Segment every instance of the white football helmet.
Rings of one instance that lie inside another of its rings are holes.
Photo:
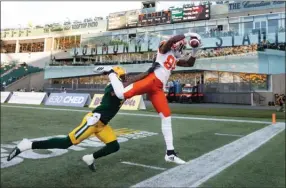
[[[185,48],[186,50],[186,45],[187,43],[185,39],[182,40],[177,42],[178,43],[173,44],[172,48],[172,52],[173,51],[176,58],[180,58],[184,53]]]

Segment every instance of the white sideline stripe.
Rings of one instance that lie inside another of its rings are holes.
[[[178,166],[174,168],[167,170],[166,171],[134,185],[131,187],[197,187],[222,171],[239,160],[255,150],[262,145],[279,133],[285,130],[285,123],[276,123],[278,124],[268,126],[252,133],[224,146],[203,155],[195,159],[188,162],[187,164]]]
[[[172,119],[179,119],[198,120],[212,121],[231,122],[238,122],[245,123],[264,124],[271,124],[271,122],[265,121],[246,120],[230,119],[211,118],[203,118],[195,117],[177,116],[172,116]],[[1,107],[17,108],[32,109],[46,110],[59,111],[66,111],[85,112],[90,112],[90,110],[83,110],[71,109],[53,108],[36,107],[24,106],[17,106],[1,105]],[[132,116],[153,117],[159,117],[159,115],[146,114],[132,113],[128,113],[120,112],[117,114],[122,115]]]
[[[128,162],[125,161],[121,162],[121,163],[129,165],[138,166],[149,168],[159,170],[166,170],[166,168],[157,167],[148,165],[143,165],[143,164]]]
[[[239,137],[243,137],[243,135],[230,134],[216,133],[215,134],[215,135],[222,136],[230,136]]]

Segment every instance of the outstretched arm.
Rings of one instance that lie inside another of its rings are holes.
[[[124,99],[124,88],[129,85],[135,82],[145,78],[149,73],[149,69],[148,71],[138,74],[140,75],[133,76],[129,78],[123,83],[119,80],[116,74],[117,73],[111,73],[109,74],[109,78],[115,94],[119,99]]]
[[[178,66],[185,67],[193,67],[195,63],[196,59],[196,57],[194,57],[191,55],[187,58],[183,58],[178,60],[176,65]]]
[[[186,54],[190,56],[186,57],[185,55],[184,57],[178,60],[176,65],[178,66],[187,67],[193,67],[195,63],[197,55],[197,53],[199,49],[202,45],[201,42],[200,45],[198,47],[194,48],[192,48],[192,50],[190,54]],[[198,39],[200,41],[201,41],[201,39],[200,35],[199,35],[195,33],[188,33],[184,35],[188,36],[192,37],[190,38],[194,37]]]
[[[187,36],[183,35],[178,35],[171,37],[168,41],[161,46],[159,47],[160,53],[164,54],[171,50],[171,48],[173,45],[174,44],[181,40],[182,40]]]
[[[123,86],[125,87],[133,83],[145,78],[149,73],[147,72],[142,72],[144,73],[140,73],[140,74],[128,77],[126,81],[124,83],[123,81]]]

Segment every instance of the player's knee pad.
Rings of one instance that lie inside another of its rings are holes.
[[[108,148],[111,154],[112,153],[117,152],[120,148],[120,146],[117,140],[113,141],[109,143],[106,144],[106,145]]]

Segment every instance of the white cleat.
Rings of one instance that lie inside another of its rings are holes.
[[[101,74],[109,74],[111,71],[112,73],[113,67],[109,66],[96,66],[93,71],[96,73]]]
[[[167,155],[166,153],[165,157],[165,161],[168,162],[172,162],[178,164],[185,164],[186,162],[175,155],[174,154],[170,155]]]
[[[32,149],[32,142],[27,139],[23,139],[10,153],[7,159],[7,161],[10,161],[11,160],[22,152],[27,150]]]
[[[20,149],[21,152],[31,149],[32,149],[32,142],[29,140],[25,138],[16,146]]]
[[[82,159],[88,166],[91,171],[95,171],[94,158],[92,154],[88,155],[84,155],[82,158]]]

